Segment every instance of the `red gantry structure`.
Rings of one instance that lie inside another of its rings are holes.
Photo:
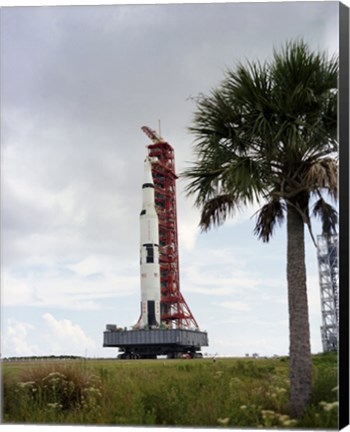
[[[161,289],[161,321],[170,328],[193,329],[200,329],[180,291],[179,270],[178,236],[177,227],[176,188],[176,181],[174,151],[171,145],[162,139],[157,133],[146,126],[142,126],[142,131],[154,142],[148,146],[149,156],[156,161],[152,164],[152,173],[155,190],[155,201],[159,222],[160,279]]]

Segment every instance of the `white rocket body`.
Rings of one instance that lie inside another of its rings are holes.
[[[147,156],[144,165],[144,180],[142,188],[142,210],[140,214],[140,261],[141,283],[141,317],[139,321],[140,328],[149,327],[156,327],[160,325],[160,277],[159,254],[159,225],[158,218],[155,206],[155,198],[151,162]]]

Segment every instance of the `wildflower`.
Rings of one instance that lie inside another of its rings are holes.
[[[297,425],[297,420],[293,419],[288,419],[290,420],[284,420],[286,421],[282,422],[283,426],[292,427]]]
[[[322,404],[324,410],[326,411],[330,411],[334,408],[337,408],[338,406],[338,402],[336,401],[332,403],[328,403]]]
[[[59,372],[50,372],[47,376],[46,378],[58,377],[59,378],[65,378],[67,377]]]
[[[90,387],[84,390],[92,395],[95,394],[100,397],[102,396],[102,394],[100,390],[101,389],[99,389],[95,387]]]
[[[100,381],[98,376],[93,374],[94,375],[90,375],[88,379],[88,382],[97,383]]]
[[[242,385],[242,381],[238,378],[234,377],[236,378],[232,378],[229,383],[230,388],[233,388],[238,389],[236,388]]]
[[[226,426],[228,423],[230,419],[231,418],[227,417],[225,418],[219,418],[217,419],[218,423],[224,426]]]
[[[66,376],[58,372],[52,372],[47,375],[47,376],[42,379],[44,380],[49,379],[53,379],[60,380],[61,378],[65,379],[66,377]]]
[[[54,409],[59,408],[57,409],[62,408],[62,405],[56,402],[57,403],[48,403],[47,406]]]
[[[30,387],[36,384],[35,383],[34,381],[29,381],[27,382],[21,382],[17,385],[19,385],[19,387],[23,388]]]
[[[247,406],[246,405],[242,405],[241,404],[240,409],[243,410],[247,409]]]
[[[337,392],[339,390],[339,386],[335,386],[337,387],[334,387],[331,391]]]

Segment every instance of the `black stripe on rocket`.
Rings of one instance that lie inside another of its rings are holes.
[[[159,324],[156,319],[155,302],[156,301],[150,300],[147,301],[147,324],[150,326],[155,326]],[[141,315],[144,315],[146,312],[143,308],[142,301],[141,303]]]
[[[159,245],[150,243],[146,243],[148,244],[144,244],[141,246],[146,248],[147,255],[146,253],[146,263],[154,263],[154,249],[156,246],[159,250]]]
[[[148,310],[147,317],[148,324],[149,326],[153,326],[158,325],[155,314],[155,301],[147,301],[147,306]]]

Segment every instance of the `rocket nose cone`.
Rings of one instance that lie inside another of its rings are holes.
[[[153,184],[152,169],[151,163],[149,159],[147,158],[146,157],[144,164],[144,184]]]

